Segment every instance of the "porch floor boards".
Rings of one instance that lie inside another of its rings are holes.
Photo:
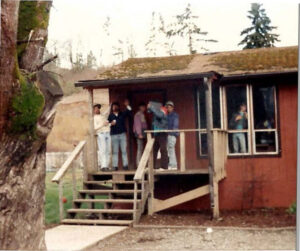
[[[159,170],[155,169],[154,171],[154,175],[159,175],[157,176],[164,175],[183,175],[202,174],[208,174],[208,168],[200,168],[198,169],[191,169],[183,171],[177,170]],[[136,170],[130,170],[126,171],[121,170],[117,171],[104,171],[106,172],[101,171],[90,173],[88,174],[95,175],[111,175],[115,174],[130,175],[135,175]]]

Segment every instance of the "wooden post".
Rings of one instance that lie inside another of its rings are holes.
[[[64,218],[64,214],[63,201],[62,202],[63,196],[63,180],[60,180],[58,186],[59,184],[59,213],[61,223]]]
[[[148,174],[149,190],[148,207],[148,215],[152,215],[153,214],[153,210],[154,194],[154,164],[153,147],[152,149],[149,158],[148,165],[149,169]],[[148,133],[147,135],[149,139],[150,138],[151,138],[151,134]],[[150,135],[150,137],[148,136]]]
[[[76,174],[76,167],[74,162],[73,161],[72,168],[72,177],[73,189],[72,194],[73,192],[73,199],[74,201],[77,197],[77,189]]]
[[[136,224],[137,222],[137,197],[138,183],[136,180],[134,183],[134,200],[133,204],[134,202],[133,207],[133,223]]]
[[[88,157],[90,161],[89,172],[96,172],[97,170],[97,156],[95,140],[94,120],[93,95],[93,89],[88,89],[88,95],[89,113],[89,141],[90,141]]]
[[[87,141],[82,152],[83,164],[83,181],[87,181],[88,179],[88,148],[89,142]]]
[[[186,157],[185,140],[185,132],[180,132],[180,171],[184,172],[186,169]]]
[[[209,167],[208,165],[209,173],[210,195],[211,207],[214,219],[215,218],[217,218],[219,214],[218,212],[219,208],[214,206],[217,204],[216,201],[218,198],[218,194],[217,187],[215,187],[214,176],[215,172],[214,171],[214,161],[213,142],[212,131],[213,127],[212,104],[212,78],[204,78],[205,93],[206,115],[207,140],[208,153]]]

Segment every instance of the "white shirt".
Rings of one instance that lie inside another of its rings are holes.
[[[108,120],[108,116],[110,111],[110,107],[103,113],[99,114],[95,114],[94,117],[94,128],[96,132],[96,133],[105,132],[110,132],[110,124],[106,125],[105,124]]]

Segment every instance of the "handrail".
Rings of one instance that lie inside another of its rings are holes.
[[[135,173],[134,180],[137,181],[142,180],[143,174],[144,176],[146,166],[149,159],[150,155],[151,154],[155,139],[153,138],[152,138],[148,140],[144,151],[139,163],[138,167]]]
[[[208,130],[206,129],[202,129],[196,128],[194,129],[183,129],[167,130],[145,130],[145,133],[162,133],[179,132],[205,132]],[[215,128],[210,131],[222,131],[226,132],[227,130],[222,129],[218,128]]]
[[[86,142],[87,141],[80,141],[80,142],[72,152],[71,154],[64,163],[61,167],[56,173],[54,177],[52,178],[52,182],[60,183],[58,182],[63,178],[67,171],[70,167],[72,163],[80,153],[84,146],[85,146]]]

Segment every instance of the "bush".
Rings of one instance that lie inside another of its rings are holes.
[[[292,214],[296,214],[296,210],[297,210],[296,206],[296,202],[293,202],[288,209],[287,208],[288,213]]]

